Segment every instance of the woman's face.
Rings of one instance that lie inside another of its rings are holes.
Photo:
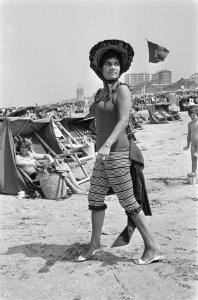
[[[119,77],[120,73],[120,64],[118,59],[116,58],[110,58],[106,60],[105,59],[102,69],[102,73],[103,77],[107,80],[115,80]]]
[[[20,150],[21,157],[22,156],[26,156],[28,153],[28,147],[24,145],[21,145]]]

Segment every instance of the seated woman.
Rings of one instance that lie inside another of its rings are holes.
[[[47,154],[38,154],[32,151],[32,145],[31,141],[26,138],[23,139],[17,142],[16,151],[17,151],[16,158],[16,165],[23,169],[32,180],[35,180],[39,172],[39,168],[40,168],[44,167],[47,162],[43,162],[43,160],[47,160],[49,165],[50,164],[54,163],[54,160],[51,155]],[[64,169],[65,169],[67,173],[66,182],[68,186],[72,191],[72,193],[77,194],[85,194],[86,192],[80,188],[68,164],[64,162]]]

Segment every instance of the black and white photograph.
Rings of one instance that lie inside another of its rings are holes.
[[[198,0],[0,0],[0,250],[0,300],[198,300],[198,233],[197,229],[198,167]]]

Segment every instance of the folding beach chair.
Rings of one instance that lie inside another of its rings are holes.
[[[87,162],[88,160],[92,160],[94,155],[90,155],[88,151],[85,149],[89,147],[88,139],[87,141],[86,137],[80,136],[78,135],[74,137],[74,132],[75,131],[71,132],[64,127],[58,120],[53,120],[53,121],[56,125],[62,134],[64,138],[60,137],[57,139],[62,150],[64,155],[73,162],[75,163],[75,167],[80,167],[82,170],[85,176],[86,177],[79,182],[82,183],[91,179],[90,178],[84,166]]]
[[[31,134],[31,140],[34,146],[34,151],[37,153],[48,153],[52,155],[52,157],[61,162],[62,161],[64,161],[69,164],[71,170],[77,167],[81,167],[82,171],[85,176],[83,179],[77,180],[79,185],[86,181],[90,180],[90,178],[83,166],[87,162],[79,162],[76,158],[72,160],[75,161],[71,164],[69,163],[67,158],[69,154],[69,156],[71,156],[76,154],[76,151],[71,150],[66,152],[66,153],[57,154],[44,140],[39,134],[38,132],[34,132],[32,136]],[[37,187],[39,191],[39,188],[34,183],[34,182],[22,169],[18,167],[18,168],[20,172],[23,176],[26,182],[28,182],[34,185],[34,187]],[[22,136],[17,136],[18,139],[22,138],[20,137]],[[29,138],[29,136],[26,137]]]
[[[35,189],[36,190],[40,192],[41,193],[42,191],[40,185],[39,185],[35,183],[39,180],[34,180],[30,178],[32,177],[29,177],[29,176],[23,169],[18,166],[17,167],[19,171],[23,176],[24,179],[26,183],[27,184],[31,183]]]
[[[74,151],[75,151],[82,154],[80,155],[79,156],[80,160],[89,160],[93,158],[93,156],[89,154],[88,150],[87,149],[90,145],[89,139],[87,138],[86,134],[84,134],[73,124],[69,124],[67,128],[64,127],[59,121],[55,121],[55,122],[57,126],[60,130],[63,135],[64,138],[62,140],[60,137],[59,141],[64,144],[65,147],[68,151],[72,149]]]
[[[68,149],[62,145],[62,147],[63,153],[59,154],[55,153],[55,151],[51,149],[51,148],[41,137],[37,132],[34,132],[34,134],[40,142],[52,156],[58,160],[62,161],[65,160],[69,165],[71,169],[73,169],[79,167],[80,167],[83,172],[85,176],[83,179],[79,180],[78,179],[78,184],[81,184],[89,180],[90,180],[89,174],[87,172],[84,167],[84,166],[86,163],[86,161],[80,161],[77,155],[77,150],[75,149]],[[73,163],[72,163],[68,161],[68,157],[70,157]]]
[[[160,106],[156,105],[155,107],[156,111],[160,114],[168,121],[174,121],[175,120],[171,115],[167,113],[165,109],[164,109]]]
[[[156,111],[155,106],[154,104],[150,104],[152,105],[148,105],[147,108],[147,109],[149,113],[149,119],[151,123],[155,124],[159,124],[168,123],[167,119],[158,112]]]

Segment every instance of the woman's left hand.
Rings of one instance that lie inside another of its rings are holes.
[[[108,146],[103,145],[99,150],[97,155],[97,159],[100,160],[107,160],[110,152],[110,147]]]

